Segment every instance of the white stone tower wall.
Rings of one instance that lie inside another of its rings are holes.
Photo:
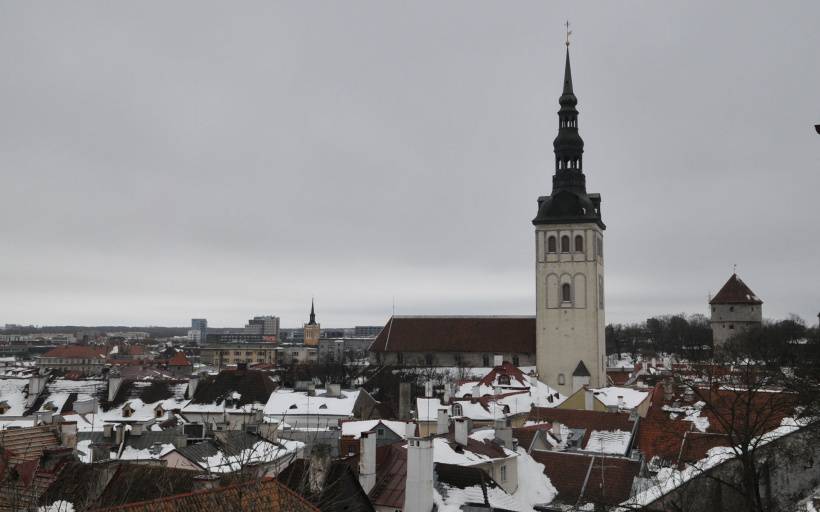
[[[762,304],[712,304],[711,325],[713,333],[713,342],[715,346],[722,344],[733,336],[745,330],[762,324]]]
[[[594,222],[585,224],[536,225],[536,290],[537,368],[540,380],[566,395],[571,393],[587,379],[576,379],[574,387],[572,375],[579,362],[583,361],[590,374],[588,384],[595,388],[606,385],[605,354],[605,323],[603,247],[603,232]],[[571,301],[563,301],[561,288],[564,283],[571,284]],[[561,236],[570,236],[570,252],[561,252]],[[575,251],[575,238],[578,234],[583,237],[584,245],[582,253]],[[556,250],[553,254],[549,250],[549,236],[556,236]]]

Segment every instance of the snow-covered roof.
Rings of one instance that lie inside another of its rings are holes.
[[[387,420],[366,420],[364,421],[346,421],[342,423],[342,435],[347,436],[351,436],[355,439],[359,439],[362,433],[371,431],[380,423],[388,428],[401,437],[407,439],[409,425],[412,429],[416,426],[411,422]]]
[[[342,390],[340,397],[328,397],[325,390],[317,389],[314,396],[308,396],[307,392],[297,391],[286,389],[280,389],[273,392],[264,408],[265,416],[282,417],[290,415],[313,415],[352,416],[354,406],[359,394],[359,390]]]
[[[618,407],[624,409],[633,409],[639,406],[649,395],[649,391],[640,391],[632,388],[622,387],[614,387],[609,387],[592,389],[594,396],[606,406]]]
[[[504,452],[504,457],[492,457],[475,451],[471,451],[466,447],[458,447],[458,452],[455,446],[444,437],[433,437],[433,444],[434,462],[440,463],[453,464],[463,466],[470,466],[484,463],[496,460],[509,458],[518,456],[517,453],[502,447],[497,447]],[[487,442],[481,438],[477,439],[471,435],[472,438],[480,442]],[[494,438],[494,431],[491,429],[487,429],[490,433]]]
[[[5,404],[9,409],[4,413],[0,413],[0,417],[7,417],[20,416],[24,415],[26,407],[26,398],[24,392],[24,388],[28,385],[28,380],[22,379],[0,379],[0,404]]]
[[[620,430],[614,430],[612,431],[592,431],[586,444],[583,450],[599,453],[618,455],[627,455],[632,437],[632,433]]]

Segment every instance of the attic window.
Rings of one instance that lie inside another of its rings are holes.
[[[461,404],[454,404],[452,407],[452,411],[454,416],[462,416],[463,414],[463,410]]]
[[[508,375],[500,375],[498,379],[499,384],[502,385],[510,385],[510,376]]]
[[[323,404],[319,406],[319,409],[328,409],[327,404]]]

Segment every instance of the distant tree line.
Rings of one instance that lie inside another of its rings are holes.
[[[623,324],[609,324],[605,331],[607,354],[628,354],[634,357],[640,354],[649,355],[664,353],[682,355],[693,357],[709,354],[712,349],[712,332],[709,319],[703,314],[676,314],[653,317],[643,322]],[[795,344],[802,340],[810,342],[818,339],[818,331],[816,326],[808,326],[800,316],[792,315],[785,320],[765,320],[762,326],[751,330],[746,337],[754,337],[758,343],[781,346],[788,343]]]

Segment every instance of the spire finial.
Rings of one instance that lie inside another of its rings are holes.
[[[733,274],[736,274],[737,266],[737,264],[733,264]]]
[[[568,48],[570,45],[570,36],[572,33],[570,29],[570,23],[568,20],[565,22],[566,30],[566,40],[565,44]]]

